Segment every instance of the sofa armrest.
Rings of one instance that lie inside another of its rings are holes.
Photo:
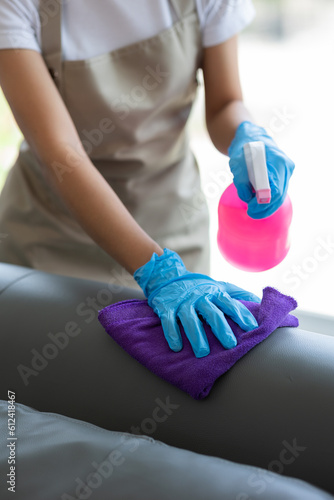
[[[334,459],[333,439],[334,403],[334,338],[297,329],[280,328],[243,358],[227,373],[219,379],[208,397],[201,401],[197,401],[151,373],[120,348],[104,331],[97,319],[97,312],[107,304],[130,298],[143,298],[140,292],[112,287],[107,284],[33,271],[8,284],[8,264],[0,264],[0,317],[2,344],[0,358],[3,376],[0,380],[0,399],[7,400],[7,390],[14,391],[19,402],[42,411],[60,413],[69,417],[80,419],[110,430],[149,435],[168,444],[201,453],[252,465],[302,479],[333,493],[332,466]],[[4,266],[7,274],[6,287],[1,287]],[[21,271],[12,265],[14,277]]]

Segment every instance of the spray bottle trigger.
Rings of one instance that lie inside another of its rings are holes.
[[[249,179],[255,191],[258,204],[266,204],[271,202],[271,192],[266,161],[265,144],[261,141],[255,141],[245,144],[243,148],[246,162]]]

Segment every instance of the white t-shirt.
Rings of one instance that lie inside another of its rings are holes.
[[[109,52],[156,35],[160,32],[171,27],[175,19],[175,14],[171,4],[168,0],[63,0],[62,35],[63,56],[64,60],[77,60],[86,59]],[[247,25],[252,21],[255,13],[252,0],[196,0],[197,7],[202,33],[203,46],[207,47],[220,44],[242,30]],[[0,49],[13,48],[22,48],[35,50],[41,52],[40,22],[38,8],[39,0],[0,0]],[[51,7],[57,8],[61,0],[50,0]]]

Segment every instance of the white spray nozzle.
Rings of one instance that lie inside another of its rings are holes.
[[[271,193],[266,162],[265,144],[261,141],[260,141],[246,143],[243,148],[246,162],[249,179],[256,193],[257,201],[260,204],[266,204],[271,202]]]

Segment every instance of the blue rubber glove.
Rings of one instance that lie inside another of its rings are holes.
[[[210,352],[208,341],[201,321],[198,315],[202,316],[225,349],[230,349],[237,345],[236,339],[224,316],[226,314],[247,331],[255,329],[258,325],[254,317],[245,306],[235,299],[260,302],[258,297],[229,283],[215,281],[206,275],[190,273],[185,267],[179,255],[168,249],[164,249],[163,255],[159,256],[154,253],[150,261],[135,271],[134,277],[148,299],[148,303],[159,317],[161,321],[164,334],[170,348],[177,353],[183,348],[182,341],[177,320],[181,322],[187,337],[197,358],[207,356]]]
[[[247,214],[254,219],[261,219],[272,215],[283,203],[287,193],[289,180],[294,170],[295,166],[293,162],[280,150],[272,138],[267,134],[266,130],[250,122],[244,121],[238,128],[235,136],[228,150],[230,158],[230,168],[234,178],[234,183],[237,189],[239,198],[248,204]],[[244,144],[254,141],[262,141],[265,145],[269,182],[271,190],[271,202],[268,204],[258,204],[256,198],[255,194],[249,181],[243,149]]]

